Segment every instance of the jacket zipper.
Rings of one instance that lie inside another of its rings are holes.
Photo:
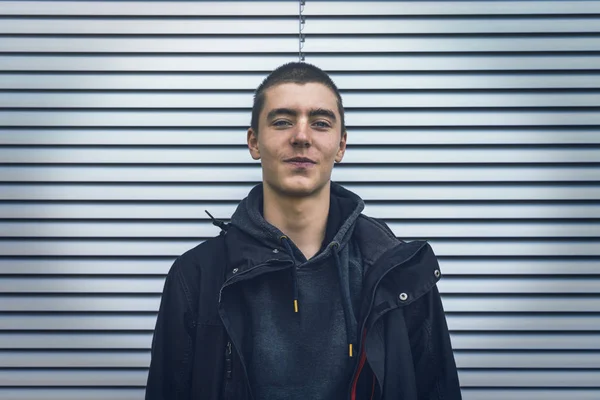
[[[361,327],[361,331],[363,332],[363,337],[360,344],[360,360],[354,372],[352,381],[350,387],[350,400],[356,400],[356,389],[358,381],[366,360],[366,351],[364,341],[365,343],[367,332],[366,327],[366,323],[370,315],[374,302],[376,290],[383,278],[389,273],[401,265],[409,261],[421,250],[423,246],[421,246],[409,257],[399,263],[394,265],[378,278],[374,286],[368,310]]]
[[[225,352],[225,358],[226,376],[227,380],[232,378],[232,346],[231,341],[228,341]]]

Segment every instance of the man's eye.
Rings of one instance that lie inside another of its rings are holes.
[[[273,125],[277,127],[282,127],[291,125],[289,121],[283,120],[273,121]]]
[[[314,123],[317,127],[322,128],[328,128],[332,126],[327,122],[323,121],[322,121],[317,121]]]

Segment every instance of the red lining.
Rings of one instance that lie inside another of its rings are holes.
[[[372,392],[371,396],[371,400],[375,399],[374,398],[375,389],[375,385],[376,377],[374,373],[373,375]]]
[[[360,357],[358,368],[356,373],[355,378],[352,384],[351,395],[351,400],[356,400],[356,390],[358,381],[366,360],[366,354],[364,346],[363,347]],[[365,339],[366,335],[366,328],[363,334],[363,344]]]

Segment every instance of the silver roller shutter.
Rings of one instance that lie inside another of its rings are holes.
[[[259,165],[251,160],[244,145],[245,129],[249,123],[252,91],[271,68],[297,58],[297,1],[0,1],[0,398],[26,400],[137,400],[143,397],[151,337],[164,277],[175,256],[217,232],[205,217],[204,208],[221,218],[229,218],[237,203],[260,178]],[[365,198],[368,214],[385,219],[400,238],[431,240],[446,275],[439,285],[447,313],[465,400],[600,400],[600,1],[307,1],[306,7],[306,60],[329,71],[344,93],[350,144],[345,162],[335,168],[334,178]]]

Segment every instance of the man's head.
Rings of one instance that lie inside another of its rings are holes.
[[[346,131],[344,110],[341,96],[337,87],[328,74],[319,68],[311,64],[302,62],[290,62],[277,68],[268,75],[262,82],[255,91],[251,120],[251,127],[255,133],[259,133],[259,117],[265,102],[265,93],[269,88],[284,83],[293,83],[297,84],[314,83],[319,83],[329,88],[335,95],[337,99],[337,106],[341,121],[340,127],[342,132]]]
[[[327,74],[315,66],[305,63],[288,63],[274,70],[261,84],[256,91],[252,116],[251,126],[248,130],[248,144],[252,158],[261,160],[263,175],[263,182],[267,188],[285,196],[300,197],[313,195],[326,187],[329,182],[334,162],[341,162],[345,151],[347,136],[344,123],[344,112],[341,97],[337,88]]]

